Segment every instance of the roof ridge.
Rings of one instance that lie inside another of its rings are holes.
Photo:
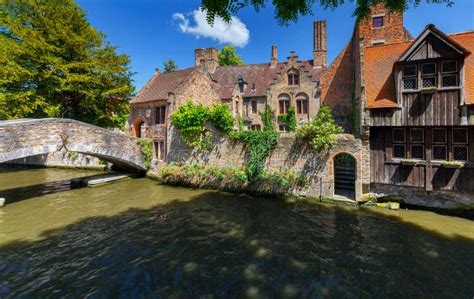
[[[472,30],[463,31],[454,33],[446,34],[449,36],[460,35],[474,33],[474,29]]]

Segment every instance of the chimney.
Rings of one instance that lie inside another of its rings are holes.
[[[295,52],[296,51],[290,51],[290,55],[291,56],[287,57],[288,61],[288,63],[297,63],[298,61],[298,57]]]
[[[208,48],[206,49],[202,48],[199,48],[195,49],[195,67],[200,67],[202,72],[206,72],[213,73],[215,70],[219,65],[218,57],[218,53],[217,49],[213,48]]]
[[[314,21],[314,36],[313,59],[313,67],[326,67],[327,61],[327,40],[326,21]]]
[[[271,52],[271,59],[270,66],[271,68],[275,68],[278,62],[277,57],[277,47],[276,45],[272,45]]]

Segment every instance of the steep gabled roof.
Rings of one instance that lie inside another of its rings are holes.
[[[456,52],[457,54],[465,56],[471,52],[465,48],[460,44],[455,41],[438,29],[432,24],[428,24],[423,31],[403,53],[400,57],[398,61],[407,61],[416,54],[416,53],[423,45],[427,41],[427,37],[432,36],[442,43],[452,51]]]
[[[413,50],[417,50],[416,41],[420,41],[422,36],[426,36],[426,32],[435,32],[452,46],[456,47],[460,54],[465,56],[464,72],[465,104],[474,104],[474,55],[470,53],[474,50],[474,31],[470,31],[462,33],[447,35],[441,32],[432,25],[428,25],[416,40],[407,42],[384,45],[374,46],[366,48],[364,54],[364,68],[366,99],[366,108],[392,108],[397,107],[396,93],[393,74],[393,68],[396,63],[409,57]]]
[[[243,94],[243,97],[251,97],[264,96],[267,91],[286,67],[287,62],[280,62],[274,68],[270,67],[269,63],[240,65],[234,66],[219,66],[210,76],[214,83],[214,88],[221,99],[230,99],[236,86],[238,85],[238,80],[240,75],[248,85]],[[168,94],[173,91],[190,75],[193,70],[198,70],[195,68],[190,68],[168,73],[156,73],[145,86],[135,97],[130,103],[134,104],[166,99],[168,98]],[[319,81],[323,70],[320,68],[313,68],[312,60],[298,62],[299,68],[301,72],[300,76],[306,76],[313,82]]]
[[[158,100],[168,100],[168,94],[177,88],[191,73],[194,68],[188,68],[172,72],[164,73],[156,73],[130,102],[131,104],[148,102]]]

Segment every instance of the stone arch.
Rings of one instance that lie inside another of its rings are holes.
[[[128,136],[122,133],[112,131],[74,120],[66,119],[32,119],[30,120],[19,120],[8,122],[0,123],[0,139],[10,140],[11,142],[0,147],[0,163],[32,156],[42,155],[59,151],[71,151],[99,158],[112,163],[120,168],[133,171],[142,171],[146,170],[143,161],[143,154],[136,138]]]
[[[138,138],[141,138],[142,132],[142,128],[144,124],[145,126],[145,120],[143,117],[139,116],[133,120],[131,128],[132,132],[132,135]]]
[[[355,200],[360,197],[360,176],[361,178],[360,169],[360,161],[354,154],[348,151],[339,151],[330,155],[328,162],[328,167],[330,171],[332,183],[332,194],[335,196],[340,196]]]

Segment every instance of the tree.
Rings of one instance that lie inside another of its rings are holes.
[[[30,117],[67,117],[106,127],[122,126],[125,122],[129,111],[128,101],[134,89],[132,85],[129,56],[116,54],[116,47],[111,46],[105,39],[105,35],[91,27],[86,18],[85,12],[72,0],[0,0],[0,119],[10,119]]]
[[[275,10],[275,17],[281,24],[285,25],[290,21],[297,21],[298,17],[312,14],[314,5],[319,4],[325,9],[334,9],[346,2],[356,2],[356,7],[353,15],[360,17],[366,17],[370,15],[370,8],[378,4],[383,3],[390,11],[404,11],[411,5],[416,7],[422,0],[271,0]],[[201,8],[207,11],[207,19],[208,23],[212,24],[215,17],[222,17],[225,21],[229,22],[232,14],[245,7],[252,6],[258,13],[270,0],[201,0]],[[451,7],[455,0],[424,0],[426,3],[444,3]]]
[[[236,50],[235,46],[232,46],[228,45],[230,46],[225,46],[218,52],[219,65],[223,66],[226,65],[241,65],[244,63],[240,57],[236,52]]]
[[[166,73],[175,71],[179,68],[178,67],[172,59],[168,59],[163,63],[164,67],[164,72]]]

